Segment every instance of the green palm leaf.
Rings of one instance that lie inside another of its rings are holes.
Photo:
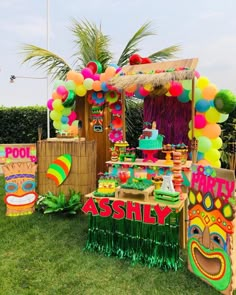
[[[173,58],[177,57],[176,56],[175,54],[182,49],[181,48],[179,45],[174,45],[169,47],[168,47],[154,53],[148,56],[154,62],[161,61]]]
[[[66,61],[57,55],[47,50],[34,45],[26,44],[23,47],[23,48],[21,53],[25,55],[25,57],[23,61],[23,63],[30,61],[33,61],[32,66],[33,66],[39,69],[40,68],[44,69],[47,73],[52,75],[52,79],[61,79],[65,78],[66,73],[72,68],[65,62]]]
[[[104,70],[106,68],[108,63],[111,61],[112,55],[108,48],[109,48],[110,38],[109,36],[103,34],[101,30],[101,25],[99,28],[94,24],[87,21],[87,20],[79,22],[73,19],[73,24],[71,29],[75,37],[75,41],[77,48],[77,52],[73,55],[77,57],[75,63],[79,65],[79,69],[86,66],[89,61],[95,60],[99,61],[102,65]]]
[[[121,67],[127,64],[128,64],[129,58],[129,57],[135,53],[139,52],[140,50],[137,46],[143,39],[149,36],[155,35],[155,31],[154,33],[152,29],[151,31],[151,22],[147,22],[140,27],[130,40],[129,40],[120,57],[117,64]]]

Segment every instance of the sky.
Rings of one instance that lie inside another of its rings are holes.
[[[53,83],[47,84],[46,73],[41,70],[32,67],[30,63],[22,64],[23,58],[21,52],[23,44],[31,44],[46,48],[48,39],[48,49],[65,59],[72,66],[74,61],[73,55],[76,50],[72,32],[70,31],[72,19],[88,21],[102,26],[103,33],[109,35],[111,39],[110,49],[113,53],[115,62],[129,40],[141,25],[148,21],[152,21],[152,28],[158,34],[147,38],[140,45],[140,55],[144,57],[156,51],[172,45],[181,45],[181,50],[177,55],[176,59],[199,57],[199,63],[197,69],[201,76],[205,76],[220,89],[229,89],[236,94],[236,19],[235,15],[236,7],[236,0],[199,0],[195,1],[187,0],[170,1],[148,0],[143,1],[137,0],[92,0],[88,1],[74,0],[0,0],[0,36],[1,40],[0,53],[0,106],[22,106],[45,105],[52,92]],[[9,83],[11,74],[17,77],[14,83]],[[47,31],[47,19],[49,24]]]

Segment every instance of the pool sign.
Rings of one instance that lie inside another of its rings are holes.
[[[0,146],[0,164],[4,164],[14,162],[27,162],[25,161],[37,162],[36,151],[36,145],[34,144],[3,144],[1,145]]]

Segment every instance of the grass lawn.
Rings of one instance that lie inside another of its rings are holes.
[[[102,295],[108,294],[117,295],[130,294],[141,295],[145,294],[176,295],[209,295],[220,294],[212,288],[198,279],[187,270],[185,257],[183,267],[179,271],[163,272],[156,268],[148,268],[139,264],[132,266],[129,261],[116,258],[106,257],[100,254],[82,251],[86,243],[87,231],[87,216],[80,214],[71,218],[52,215],[44,215],[37,212],[31,216],[11,217],[5,217],[5,205],[3,201],[3,190],[0,190],[0,275],[0,295],[32,295],[36,294],[51,295],[61,294],[65,295],[90,294]],[[0,189],[2,186],[2,181],[0,181]]]

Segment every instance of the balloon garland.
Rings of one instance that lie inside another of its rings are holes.
[[[77,116],[74,110],[76,96],[83,97],[87,95],[88,101],[92,106],[93,125],[99,124],[101,128],[94,128],[94,132],[101,132],[103,122],[103,108],[106,103],[108,106],[108,110],[112,113],[112,118],[110,126],[111,130],[108,135],[109,139],[114,143],[123,140],[121,115],[122,111],[121,100],[121,94],[117,89],[107,83],[107,81],[116,75],[125,75],[116,64],[110,64],[102,73],[102,65],[97,61],[91,61],[82,69],[80,73],[72,70],[67,73],[66,81],[58,80],[55,82],[52,97],[48,100],[47,105],[50,111],[50,117],[53,121],[53,127],[60,133],[69,133],[74,130],[78,123]],[[198,163],[202,165],[210,165],[216,167],[220,167],[220,149],[222,145],[222,141],[220,137],[221,129],[218,123],[222,123],[228,119],[229,113],[233,111],[236,105],[236,96],[228,90],[218,90],[216,86],[210,82],[208,78],[200,75],[196,70],[195,75],[196,85],[194,90],[195,103],[194,134],[198,141]],[[172,81],[164,86],[166,90],[166,96],[176,97],[180,102],[185,103],[189,102],[192,98],[192,80],[184,80],[182,81]],[[125,89],[125,97],[134,97],[142,99],[160,89],[156,89],[150,84],[142,85],[131,85]],[[192,140],[192,125],[190,120],[188,137]],[[188,68],[179,69],[168,69],[164,72],[183,70],[188,70]],[[153,70],[149,72],[144,74],[153,74]]]

